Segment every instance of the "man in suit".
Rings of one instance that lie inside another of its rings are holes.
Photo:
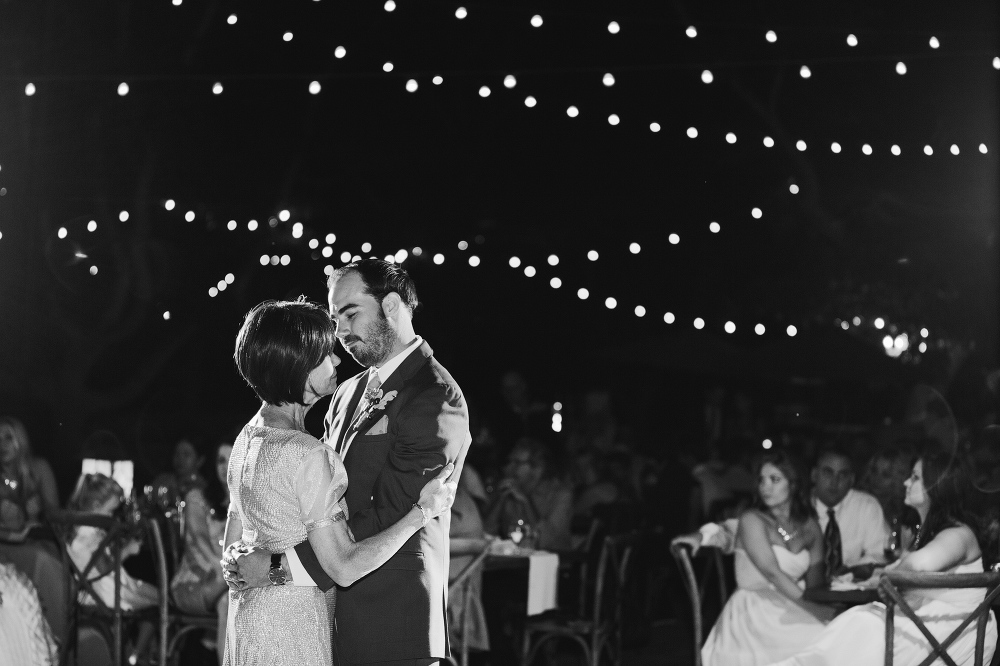
[[[337,387],[326,420],[326,443],[341,453],[348,476],[347,500],[350,529],[358,542],[395,523],[412,508],[429,477],[451,461],[457,466],[451,480],[457,481],[471,440],[467,408],[462,391],[445,368],[435,360],[430,346],[413,332],[412,317],[418,302],[413,281],[401,266],[375,259],[364,259],[335,270],[329,281],[329,306],[342,345],[366,370]],[[450,655],[446,606],[448,580],[450,512],[436,517],[411,537],[385,565],[348,587],[336,589],[334,659],[341,666],[357,664],[434,665]],[[333,586],[307,541],[286,552],[281,563],[295,585],[308,578],[325,591]],[[267,584],[265,554],[240,557],[239,574],[250,586]]]

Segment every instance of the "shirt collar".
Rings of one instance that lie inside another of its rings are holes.
[[[385,363],[381,368],[372,367],[371,372],[375,373],[379,378],[381,384],[385,384],[391,375],[402,363],[406,358],[419,348],[423,341],[418,334],[411,343],[398,354]]]
[[[813,497],[815,507],[817,514],[824,515],[829,509],[833,509],[836,513],[842,507],[848,498],[853,492],[853,488],[851,488],[840,502],[836,505],[832,507],[829,507],[822,502],[819,498]]]

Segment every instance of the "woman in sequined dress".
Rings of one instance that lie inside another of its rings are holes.
[[[280,553],[308,539],[324,570],[340,585],[348,585],[382,565],[417,531],[433,517],[448,510],[454,498],[456,483],[446,482],[454,467],[449,465],[423,487],[418,503],[398,523],[363,541],[355,542],[346,524],[346,504],[341,500],[349,482],[339,455],[305,431],[304,417],[313,404],[336,389],[335,328],[328,314],[320,306],[300,300],[292,302],[265,301],[249,312],[237,337],[235,358],[239,371],[263,403],[236,440],[230,461],[228,479],[231,501],[225,537],[226,548],[240,539],[245,547]],[[231,591],[224,664],[254,665],[326,666],[332,663],[330,625],[326,596],[313,585],[282,584],[278,575],[271,586],[253,589],[230,580]]]

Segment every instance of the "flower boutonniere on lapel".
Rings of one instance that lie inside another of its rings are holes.
[[[368,405],[363,413],[358,420],[359,424],[364,421],[376,410],[384,410],[387,404],[395,398],[398,392],[394,390],[384,394],[381,389],[368,389],[365,395]]]

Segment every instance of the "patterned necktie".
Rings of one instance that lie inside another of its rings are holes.
[[[842,546],[841,535],[833,507],[828,509],[828,523],[824,532],[825,548],[825,560],[827,577],[831,578],[836,575],[843,562],[842,555]]]
[[[351,428],[359,427],[362,417],[374,401],[373,399],[379,390],[381,385],[381,381],[377,372],[373,369],[370,373],[370,377],[365,390],[364,394],[359,402],[357,410],[352,421]]]

